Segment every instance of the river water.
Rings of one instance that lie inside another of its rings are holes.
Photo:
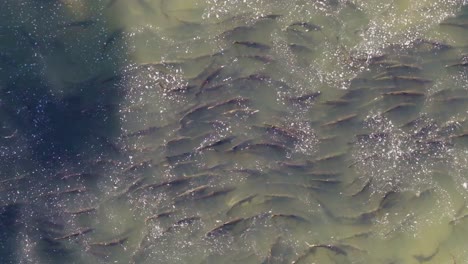
[[[316,1],[294,0],[2,0],[0,18],[0,263],[448,263],[468,263],[468,117],[468,3],[463,0],[398,0],[390,1],[330,0]]]

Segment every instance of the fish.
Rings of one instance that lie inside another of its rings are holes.
[[[261,55],[255,54],[257,55],[242,55],[238,57],[241,58],[245,58],[257,61],[259,61],[266,64],[269,63],[273,63],[271,62],[275,61],[274,57],[273,57],[269,55]]]
[[[312,50],[308,47],[307,46],[295,43],[291,43],[293,44],[289,44],[288,46],[292,51],[297,52],[312,52]]]
[[[111,247],[121,245],[127,241],[128,239],[127,235],[126,237],[118,238],[108,241],[97,242],[89,243],[88,245],[92,247]]]
[[[240,96],[232,98],[219,102],[213,102],[202,104],[204,105],[199,105],[185,112],[181,118],[180,118],[179,122],[182,127],[183,128],[189,125],[191,120],[192,121],[196,120],[198,122],[205,121],[202,119],[212,118],[216,118],[220,113],[213,111],[227,111],[229,107],[236,107],[243,106],[249,103],[250,99],[243,97]]]
[[[192,189],[190,189],[180,194],[176,195],[174,199],[177,200],[188,198],[189,196],[193,196],[192,197],[198,194],[199,193],[203,193],[207,190],[206,189],[210,188],[210,185],[201,185],[203,186],[199,186]]]
[[[270,45],[257,42],[249,41],[234,41],[233,44],[237,45],[246,46],[246,47],[258,49],[263,50],[267,50],[271,49],[271,47]]]
[[[429,52],[433,52],[433,50],[446,50],[453,49],[454,47],[448,44],[437,41],[426,39],[420,38],[418,38],[413,41],[413,45],[416,47],[424,47],[422,48],[429,46],[429,48],[423,51]]]
[[[280,161],[276,163],[282,167],[290,169],[294,169],[298,170],[305,171],[309,169],[314,167],[316,165],[312,162],[307,161],[305,162],[294,162]]]
[[[390,92],[382,93],[382,95],[391,96],[407,96],[414,97],[425,96],[425,93],[419,91],[411,90],[406,90],[402,91],[394,91]]]
[[[154,134],[162,130],[163,128],[164,127],[156,126],[152,126],[144,129],[129,133],[124,135],[123,138],[136,137],[146,136]]]
[[[305,32],[314,31],[318,31],[322,30],[322,27],[308,22],[295,22],[291,24],[285,29],[287,30],[296,31],[300,31],[297,29],[298,27],[304,29]]]
[[[405,103],[400,103],[394,106],[390,107],[386,109],[382,112],[382,115],[385,114],[393,112],[399,110],[412,107],[415,107],[416,105],[415,103],[411,103],[403,102]]]
[[[161,182],[157,183],[153,183],[144,185],[137,188],[133,190],[133,192],[137,192],[145,190],[152,190],[157,189],[161,187],[168,186],[173,186],[187,183],[190,179],[191,178],[185,177],[181,178],[178,178]]]
[[[41,198],[56,197],[66,194],[79,193],[82,193],[86,191],[86,189],[84,186],[80,186],[82,187],[78,187],[69,189],[63,191],[51,192],[39,195],[35,198],[43,197]]]
[[[200,172],[195,174],[184,176],[189,180],[191,180],[196,181],[194,180],[200,181],[200,180],[213,178],[220,177],[221,175],[216,173],[206,172]]]
[[[420,66],[408,64],[398,64],[394,65],[391,65],[386,67],[387,70],[408,70],[419,71],[423,69]]]
[[[372,184],[372,178],[369,178],[366,182],[361,189],[349,195],[351,197],[356,197],[364,193],[368,190],[369,190]]]
[[[371,210],[366,212],[364,212],[354,216],[337,216],[321,202],[320,203],[326,215],[327,215],[332,219],[340,223],[356,225],[360,225],[364,224],[366,225],[371,223],[371,221],[385,210],[390,208],[396,204],[397,204],[400,197],[400,193],[392,190],[387,192],[380,201],[378,206]]]
[[[333,126],[344,123],[350,121],[358,116],[356,115],[358,114],[348,114],[350,115],[343,116],[336,119],[332,121],[327,122],[321,125],[321,127]]]
[[[227,111],[222,113],[222,115],[229,116],[250,116],[255,114],[259,112],[260,111],[256,109],[244,108],[235,108],[237,109],[229,110]]]
[[[411,76],[386,76],[388,77],[383,77],[375,79],[377,81],[390,81],[399,82],[401,81],[412,82],[420,84],[426,84],[434,82],[432,80],[419,77]]]
[[[235,136],[231,136],[224,138],[211,143],[209,143],[203,146],[201,146],[196,149],[197,151],[201,151],[207,149],[209,149],[221,146],[226,144],[230,144],[235,138]]]
[[[357,99],[359,100],[368,96],[370,93],[372,89],[369,87],[358,87],[360,88],[355,88],[348,90],[341,96],[340,100],[352,100]]]
[[[18,133],[18,129],[17,128],[14,132],[7,136],[3,136],[4,139],[10,139],[14,138],[17,134]]]
[[[464,29],[468,28],[468,23],[460,22],[441,22],[443,23],[438,24],[442,26],[446,26],[459,27]]]
[[[260,203],[275,202],[283,202],[281,201],[289,202],[298,200],[298,198],[296,196],[287,194],[267,194],[263,195],[263,201]],[[270,186],[274,185],[274,183],[268,185],[270,185]]]
[[[440,99],[436,99],[433,101],[444,103],[456,103],[468,101],[468,96],[451,96],[449,97],[448,97]]]
[[[468,220],[468,214],[466,214],[461,216],[460,216],[454,219],[449,222],[450,225],[456,225],[462,221],[466,220],[467,218]]]
[[[123,38],[125,33],[125,30],[122,28],[120,28],[111,33],[105,41],[101,48],[101,52],[105,52],[109,49],[112,44],[116,42],[119,38]]]
[[[379,59],[374,60],[370,62],[369,61],[369,65],[374,65],[385,66],[385,67],[397,65],[402,64],[399,61],[393,60],[384,55]]]
[[[271,215],[272,219],[280,218],[289,219],[299,222],[305,223],[309,223],[311,222],[307,219],[301,216],[294,214],[273,214]]]
[[[451,138],[467,138],[468,136],[468,130],[467,132],[463,132],[459,134],[453,135],[452,134]]]
[[[245,150],[250,151],[261,151],[266,150],[267,152],[270,151],[274,151],[280,154],[284,155],[289,152],[290,152],[290,149],[285,145],[279,143],[261,142],[259,143],[254,143],[250,144],[245,147]]]
[[[307,94],[301,95],[303,96],[292,97],[288,97],[287,99],[292,102],[299,103],[303,103],[312,101],[319,97],[321,94],[321,92],[319,91],[315,92],[312,92]]]
[[[179,120],[179,122],[183,128],[185,126],[192,120],[196,120],[197,115],[198,116],[202,116],[207,111],[210,104],[204,104],[195,107],[184,113],[184,114]]]
[[[117,194],[116,195],[117,198],[122,198],[126,195],[133,192],[138,189],[138,188],[141,187],[142,182],[146,179],[143,177],[139,177],[130,184],[123,189],[122,191]]]
[[[0,180],[0,184],[6,184],[11,182],[18,181],[22,180],[26,178],[27,173],[20,175],[16,177]]]
[[[334,135],[326,135],[328,136],[323,136],[318,139],[320,141],[318,142],[324,143],[338,139],[338,136]]]
[[[333,153],[322,157],[316,158],[314,162],[320,162],[334,160],[343,158],[348,153],[344,152],[341,152],[337,153]]]
[[[259,19],[277,19],[283,16],[284,15],[278,14],[271,14],[267,15],[264,15],[259,17]]]
[[[251,100],[248,98],[237,96],[239,97],[236,97],[219,102],[209,106],[208,107],[207,109],[209,110],[220,107],[231,105],[240,105],[249,103]]]
[[[253,27],[249,26],[238,26],[231,29],[225,31],[219,35],[218,36],[219,39],[228,39],[232,38],[235,34],[242,34],[242,35],[246,34],[250,31],[253,31],[254,29]]]
[[[169,152],[173,152],[170,150],[175,149],[179,148],[178,147],[182,146],[182,147],[189,144],[193,141],[193,138],[191,137],[185,136],[181,136],[167,141],[166,146],[166,150]]]
[[[461,91],[456,89],[455,89],[448,88],[444,89],[437,91],[432,94],[432,97],[447,97],[454,96],[458,94],[458,92],[462,92]],[[464,95],[464,90],[463,93]]]
[[[308,181],[314,183],[331,184],[338,184],[342,183],[342,181],[334,179],[308,179]]]
[[[185,172],[189,172],[198,169],[200,165],[199,162],[192,160],[187,160],[189,161],[184,161],[178,162],[170,166],[174,172],[184,174]]]
[[[63,240],[75,237],[86,234],[87,233],[94,231],[94,229],[92,228],[83,228],[81,229],[80,229],[71,233],[60,237],[54,238],[54,240]]]
[[[67,180],[73,178],[89,178],[95,176],[100,176],[96,174],[81,172],[83,173],[72,173],[66,174],[62,176],[61,175],[61,180]]]
[[[187,217],[180,220],[179,220],[171,226],[164,231],[163,233],[168,233],[181,228],[184,227],[185,227],[194,223],[197,221],[201,220],[201,217],[197,216],[190,216],[192,217]]]
[[[366,231],[358,233],[339,239],[341,240],[339,241],[351,240],[356,239],[360,239],[360,238],[364,239],[368,239],[373,233],[372,231]]]
[[[328,250],[338,255],[347,255],[346,251],[345,251],[337,246],[329,244],[312,244],[312,245],[307,243],[308,248],[306,250],[303,254],[299,256],[296,260],[291,263],[293,264],[297,264],[301,262],[307,258],[310,254],[315,254],[316,250],[320,248],[323,248]]]
[[[188,225],[196,221],[201,220],[201,217],[197,216],[194,216],[185,218],[182,219],[177,221],[174,225],[175,226],[181,226]]]
[[[278,236],[271,245],[267,255],[262,263],[263,264],[281,263],[285,263],[285,252],[281,252],[282,247],[281,243],[282,237]]]
[[[389,191],[384,195],[379,204],[379,209],[387,209],[393,206],[399,201],[396,200],[400,197],[400,193],[396,191],[392,190],[390,191]]]
[[[407,122],[400,126],[402,128],[416,127],[422,124],[428,120],[427,116],[424,114],[422,115],[417,117]]]
[[[250,139],[247,139],[237,144],[231,148],[225,151],[228,152],[235,152],[240,151],[246,149],[249,145],[253,144],[254,141]]]
[[[244,218],[236,218],[238,219],[231,220],[222,224],[221,225],[216,227],[209,231],[205,234],[205,237],[211,238],[219,236],[225,234],[230,231],[232,231],[237,224],[241,222],[247,220]]]
[[[312,253],[315,253],[315,250],[319,248],[323,248],[333,252],[334,253],[338,255],[347,255],[346,251],[337,246],[330,244],[312,244],[307,244],[309,248],[309,250],[312,250]]]
[[[197,98],[205,94],[212,92],[217,92],[222,89],[229,89],[230,87],[229,83],[223,83],[225,82],[217,84],[216,84],[205,87],[203,89],[198,91],[195,95]]]
[[[142,161],[135,164],[131,165],[126,168],[122,170],[122,173],[126,173],[138,170],[139,169],[147,167],[151,167],[152,165],[153,160],[152,159],[148,159],[143,161]]]
[[[92,165],[99,166],[107,165],[112,166],[116,166],[120,165],[120,161],[115,160],[111,159],[98,158],[94,160],[93,160],[90,162]]]
[[[444,66],[447,68],[454,67],[468,67],[468,62],[460,62],[462,63],[457,63]]]
[[[395,75],[393,75],[393,74],[387,71],[383,71],[385,72],[382,72],[374,76],[373,77],[374,80],[381,80],[383,78],[390,78]]]
[[[166,87],[164,87],[164,91],[167,93],[186,93],[192,90],[193,90],[199,86],[194,85],[190,85],[186,84],[188,85],[178,85],[173,87],[169,89]]]
[[[149,221],[157,219],[164,217],[168,217],[175,213],[174,211],[167,211],[165,212],[159,213],[155,215],[150,216],[145,219],[145,223],[146,225]]]
[[[247,81],[258,82],[279,82],[281,81],[276,81],[272,79],[269,75],[261,73],[255,73],[248,75],[239,77],[232,80],[233,84],[235,82]]]
[[[377,132],[359,134],[355,135],[356,140],[359,142],[365,141],[374,140],[380,141],[390,137],[391,135],[390,133],[386,132],[381,132],[375,131]]]
[[[245,174],[249,176],[260,176],[265,174],[262,171],[254,169],[232,169],[231,172],[236,173]]]
[[[216,78],[220,75],[225,66],[223,65],[213,71],[206,77],[205,78],[200,85],[199,92],[197,92],[197,94],[202,92],[201,91],[205,88],[203,87],[207,86],[209,84]]]
[[[232,203],[230,207],[226,213],[226,215],[230,215],[235,209],[240,207],[248,203],[252,202],[253,199],[259,196],[257,195],[259,194],[252,194],[248,196],[237,201],[233,203]]]
[[[253,222],[254,224],[256,220],[260,220],[269,218],[271,217],[271,213],[267,212],[266,214],[262,212],[245,218],[237,218],[233,220],[226,222],[223,224],[211,230],[211,231],[215,231],[215,236],[226,234],[225,230],[226,231],[231,232],[236,228],[238,228],[240,232],[244,231],[250,227]],[[240,229],[238,225],[241,225]]]
[[[211,166],[206,166],[201,169],[204,171],[223,171],[229,166],[230,162],[224,162],[226,163],[222,163]]]
[[[287,128],[282,126],[266,124],[263,124],[265,125],[258,127],[264,129],[268,132],[275,135],[278,135],[292,141],[300,141],[303,136],[304,138],[305,134],[305,133],[297,129],[291,128],[292,127]]]
[[[309,176],[318,177],[334,177],[339,175],[342,173],[335,171],[310,171],[305,175]]]
[[[212,191],[194,198],[193,200],[202,200],[211,198],[223,195],[225,195],[231,192],[236,189],[233,187],[228,187],[226,188]]]
[[[434,257],[436,255],[439,253],[440,248],[437,248],[433,253],[427,256],[420,254],[422,255],[413,255],[413,259],[414,257],[418,262],[423,263],[423,262],[427,262],[431,261]]]

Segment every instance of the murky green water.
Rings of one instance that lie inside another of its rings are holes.
[[[3,0],[0,16],[0,263],[423,263],[468,263],[468,177],[468,85],[468,2],[460,0],[384,1],[169,0]]]

